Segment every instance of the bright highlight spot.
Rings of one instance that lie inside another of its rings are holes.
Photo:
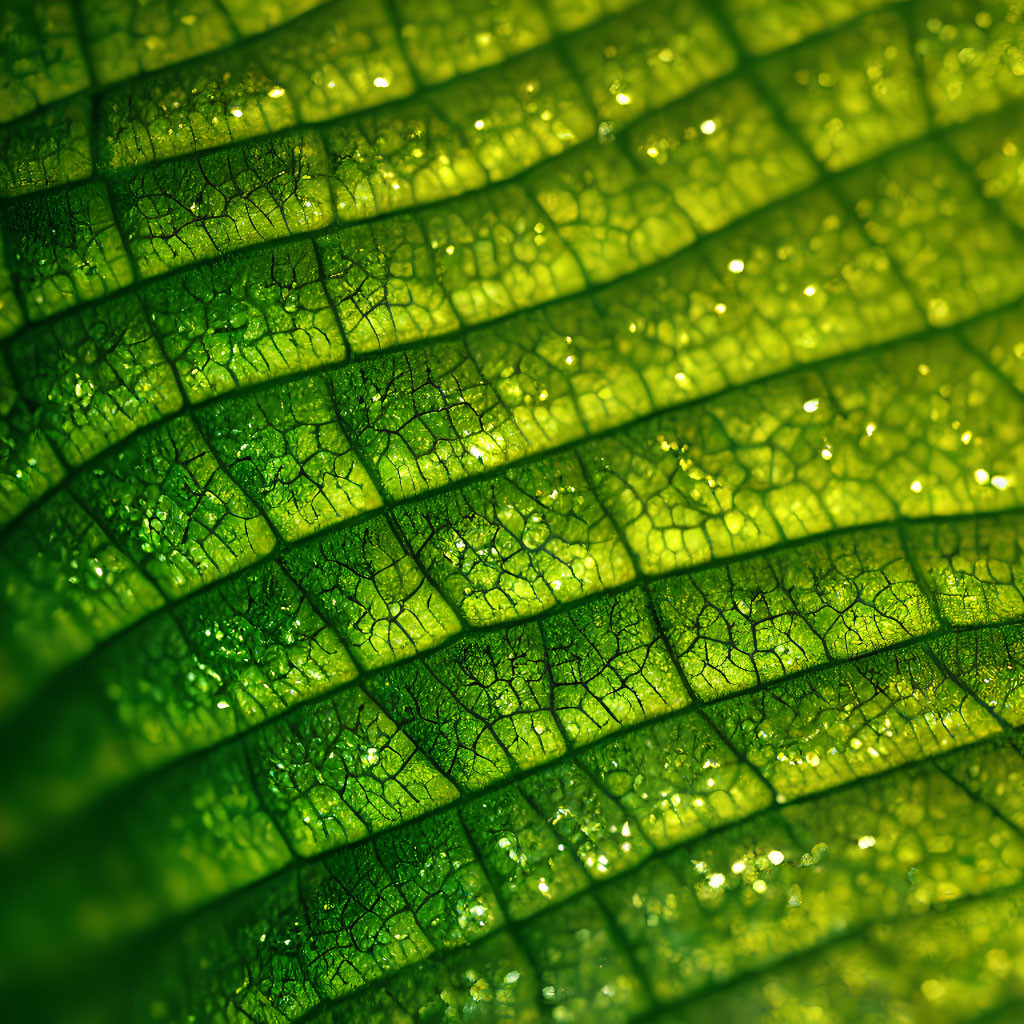
[[[858,845],[860,849],[867,849],[873,847],[876,843],[876,838],[871,835],[863,835],[858,840]]]
[[[631,103],[631,98],[629,95],[622,93],[618,93],[615,98],[617,104],[624,106]]]
[[[828,461],[832,459],[833,455],[832,451],[827,448],[823,448],[820,454],[823,460]]]
[[[807,285],[803,290],[803,295],[810,297],[816,295],[816,287],[813,285]]]
[[[709,884],[711,888],[716,889],[724,885],[726,879],[725,878],[724,874],[718,873],[714,873],[709,878]]]
[[[741,874],[745,870],[746,866],[744,861],[741,860],[733,863],[731,869],[734,874]]]
[[[816,398],[807,400],[803,404],[803,410],[808,413],[812,413],[818,410],[819,406],[819,399]]]
[[[744,269],[744,261],[738,259],[734,259],[729,262],[728,267],[729,271],[735,274],[741,273]]]
[[[865,427],[865,432],[868,437],[872,437],[876,429],[876,424],[869,422]]]
[[[646,154],[652,158],[656,158],[659,154],[659,149],[655,146],[651,146],[646,149]]]
[[[479,131],[483,129],[486,123],[481,119],[479,119],[474,122],[474,128]]]
[[[373,80],[373,85],[378,88],[386,88],[389,86],[389,82],[387,78],[381,76],[377,77]]]
[[[269,90],[268,95],[271,98],[279,98],[285,95],[285,89],[279,86],[276,86]]]
[[[989,481],[989,473],[983,468],[977,468],[974,473],[974,480],[980,485],[986,485]]]
[[[240,119],[243,115],[243,111],[239,108],[235,107],[229,112],[235,117]]]
[[[726,304],[722,303],[717,303],[714,307],[714,311],[718,314],[723,314],[726,312],[727,308]]]
[[[777,866],[784,861],[784,854],[778,850],[772,850],[767,855],[769,860],[773,865]]]
[[[713,120],[709,119],[702,122],[699,127],[702,134],[708,136],[714,133],[717,127],[716,122]]]
[[[915,480],[910,483],[910,488],[913,493],[921,493],[923,486],[922,482],[919,480]]]
[[[1000,475],[991,477],[991,485],[998,490],[1005,490],[1009,485],[1009,481],[1007,477]]]

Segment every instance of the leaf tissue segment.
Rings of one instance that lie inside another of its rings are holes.
[[[103,0],[9,0],[0,13],[0,993],[13,1018],[71,1024],[605,1024],[1018,1021],[1024,1011],[1024,138],[1024,15],[1008,0]]]

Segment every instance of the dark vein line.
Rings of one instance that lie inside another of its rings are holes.
[[[793,549],[808,548],[839,536],[855,536],[860,533],[899,528],[904,524],[921,530],[933,525],[1018,516],[1024,510],[1016,509],[906,521],[902,520],[853,526],[786,541],[759,550],[731,555],[700,564],[678,567],[658,575],[638,577],[619,586],[595,592],[519,619],[486,626],[469,626],[426,651],[414,651],[405,658],[359,672],[357,676],[295,702],[257,722],[253,722],[204,746],[196,747],[151,768],[138,777],[121,782],[72,813],[70,821],[92,811],[95,806],[108,806],[127,792],[180,769],[182,765],[210,754],[293,715],[305,714],[304,708],[332,699],[338,693],[356,684],[365,685],[367,681],[452,647],[469,636],[498,634],[515,625],[544,621],[635,589],[642,579],[648,583],[678,579],[747,562],[764,560]],[[43,687],[21,706],[21,714],[4,723],[4,732],[15,746],[22,727],[19,719],[29,714],[48,713],[54,699],[53,687]],[[687,678],[657,612],[656,604],[647,591],[648,610],[680,679],[687,685]],[[724,699],[759,692],[766,684],[758,684],[748,689],[702,700],[688,687],[691,702],[686,708],[709,707]],[[58,678],[72,693],[81,686],[82,668],[73,668]],[[853,660],[886,650],[897,650],[917,643],[922,637],[910,637],[893,645],[855,656]],[[951,625],[928,635],[933,639],[975,628]],[[843,659],[834,659],[782,678],[791,681]],[[154,610],[143,620],[152,619],[182,602],[176,602]],[[319,607],[302,588],[298,588],[313,609]],[[923,577],[917,584],[926,595],[931,591]],[[551,713],[563,730],[563,726],[552,702]],[[47,826],[37,841],[42,842],[52,829]],[[68,820],[54,821],[51,828],[61,828]],[[567,751],[574,748],[566,735]],[[634,728],[628,725],[616,735]],[[355,665],[360,664],[348,651]],[[775,790],[765,781],[768,790]]]
[[[93,161],[91,173],[87,177],[36,189],[31,192],[0,196],[0,207],[29,196],[34,197],[62,192],[70,184],[88,183],[102,177],[128,175],[179,160],[193,160],[209,154],[219,154],[279,137],[311,131],[315,132],[367,116],[391,112],[394,108],[415,103],[453,86],[468,90],[478,87],[486,93],[486,80],[494,74],[503,72],[517,62],[532,59],[546,51],[555,51],[555,41],[553,37],[537,45],[511,54],[502,60],[428,85],[422,85],[417,68],[407,59],[406,71],[418,86],[414,91],[355,108],[318,120],[302,121],[243,138],[163,156],[121,167],[100,164],[99,160]],[[176,73],[180,65],[172,64],[119,81],[109,83],[91,92],[98,109],[107,92],[113,92],[129,83],[133,84],[162,76],[168,71]],[[560,35],[559,39],[569,39],[599,30],[610,22],[646,5],[650,0],[634,0],[632,7],[602,15],[593,21]],[[253,49],[252,62],[263,70],[263,59],[254,47],[249,47],[249,41],[276,30],[272,28],[236,43],[231,43],[189,59],[185,63],[201,63],[211,56],[241,49]],[[9,122],[0,122],[0,141],[8,127],[39,116],[42,111],[91,93],[86,90],[72,93]],[[293,23],[308,15],[321,15],[329,1],[278,27],[293,29]],[[395,22],[397,49],[404,55],[406,48]],[[393,5],[394,0],[380,0],[383,6]],[[345,9],[342,0],[338,10]]]
[[[531,944],[525,936],[523,920],[514,916],[503,894],[500,880],[496,877],[488,860],[483,855],[474,832],[467,823],[461,806],[455,812],[464,835],[476,861],[483,873],[495,902],[499,909],[506,929],[512,938],[515,945],[529,965],[538,983],[537,1000],[537,1009],[542,1019],[551,1020],[550,1008],[545,1005],[541,999],[540,983],[542,976],[542,967],[535,955]],[[292,1024],[303,1024],[304,1018],[312,1018],[324,1008],[318,1006],[298,1019]]]
[[[629,867],[615,874],[599,878],[591,878],[589,886],[550,906],[545,906],[518,919],[520,926],[539,922],[559,911],[599,897],[606,890],[624,881],[635,878],[652,865],[666,860],[679,850],[693,844],[705,844],[707,840],[734,829],[738,830],[761,818],[786,815],[786,811],[773,807],[768,807],[710,829],[699,835],[668,846],[656,849]],[[870,780],[861,778],[794,799],[786,807],[793,808],[833,798],[838,794],[855,788]],[[870,781],[902,775],[910,777],[919,772],[933,769],[933,763],[939,755],[933,756],[891,768],[871,776]],[[360,998],[367,986],[361,986],[327,1003],[317,1007],[300,1017],[292,1024],[306,1024],[319,1014]],[[1004,887],[962,898],[961,900],[979,899],[1024,888],[1018,880]],[[680,1001],[686,1002],[710,992],[719,986],[710,986]],[[482,939],[473,939],[453,952],[460,952],[477,945]],[[755,975],[779,965],[777,961],[750,972]],[[378,981],[391,981],[402,973],[396,973]],[[728,987],[736,979],[731,979],[721,987]],[[796,960],[808,950],[804,950],[794,956]],[[866,929],[880,921],[876,920],[867,924]],[[959,900],[944,905],[956,904]]]
[[[999,711],[986,701],[964,680],[958,677],[946,664],[935,651],[933,645],[929,644],[924,650],[926,655],[933,663],[942,676],[949,680],[952,684],[968,695],[977,705],[985,710],[999,725],[1006,734],[1012,733],[1015,728]]]
[[[127,83],[139,82],[141,90],[146,90],[149,82],[168,72],[178,72],[212,59],[223,56],[240,47],[248,47],[279,31],[291,30],[301,21],[314,19],[336,0],[325,0],[315,7],[305,10],[292,18],[277,23],[244,38],[241,42],[233,41],[147,71],[143,71],[127,78],[101,83],[95,74],[91,75],[93,85],[85,89],[77,90],[49,103],[41,104],[29,111],[16,117],[0,122],[0,132],[10,128],[17,129],[26,122],[52,109],[58,105],[83,96],[96,97]],[[92,67],[87,35],[81,15],[82,2],[68,4],[74,12],[80,47],[91,72]],[[338,3],[339,10],[344,3]]]
[[[0,536],[5,536],[30,519],[46,500],[69,486],[71,479],[79,477],[180,417],[188,407],[202,409],[313,378],[362,361],[382,361],[399,354],[437,346],[452,341],[465,341],[467,336],[490,331],[502,324],[536,312],[601,294],[624,283],[653,275],[711,240],[730,233],[748,221],[782,208],[824,187],[836,198],[829,182],[819,180],[796,192],[788,194],[747,212],[727,224],[698,237],[682,249],[632,270],[610,281],[562,295],[485,320],[382,350],[351,353],[350,343],[341,325],[341,317],[328,289],[324,287],[347,354],[341,359],[322,363],[314,367],[212,394],[197,401],[182,388],[185,400],[182,408],[162,415],[79,463],[45,492],[34,499],[0,528]],[[740,383],[730,385],[711,395],[693,396],[680,403],[653,410],[633,422],[645,421],[672,408],[679,408],[746,388],[757,382],[771,380],[801,368],[809,369],[831,365],[835,361],[903,342],[947,334],[1016,307],[1022,296],[1017,295],[1009,301],[978,312],[954,324],[939,327],[927,325],[927,318],[921,314],[926,326],[922,329],[858,349],[803,363]],[[184,271],[178,269],[144,280],[137,279],[134,285],[67,310],[46,321],[27,323],[24,332],[47,327],[56,319],[73,316],[84,308],[137,291],[144,307],[149,285],[171,275],[187,276],[201,262]],[[297,241],[302,237],[298,234],[260,244],[253,249],[264,249]],[[840,205],[863,234],[863,225],[843,200]],[[314,245],[321,287],[326,281],[318,248]],[[916,147],[921,138],[899,144],[900,149]],[[903,280],[909,296],[920,311],[920,303]],[[903,279],[898,267],[890,257],[889,262],[895,275]],[[22,336],[20,331],[2,340],[12,343]],[[313,230],[312,234],[336,229],[336,224]],[[168,368],[177,373],[177,363],[165,357]],[[159,343],[163,338],[155,331],[152,335]],[[869,248],[878,247],[865,236]],[[137,265],[132,255],[131,262],[137,275]],[[5,237],[5,246],[10,247],[10,237]],[[410,211],[392,211],[388,216]],[[892,150],[871,160],[890,155]],[[590,435],[600,437],[604,430]],[[212,261],[231,257],[217,256]],[[449,203],[449,198],[436,203]],[[586,431],[585,419],[580,423]]]
[[[678,999],[664,1002],[653,1011],[630,1017],[628,1024],[665,1024],[686,1018],[675,1016],[700,1000],[713,997],[743,984],[790,967],[813,962],[828,950],[866,938],[881,925],[899,925],[914,920],[928,920],[930,915],[991,900],[995,901],[1024,892],[1024,887],[1019,881],[981,892],[960,897],[940,903],[934,903],[923,916],[919,910],[910,910],[891,915],[883,915],[804,948],[736,973],[726,980],[705,985]]]
[[[383,507],[371,509],[290,542],[282,542],[266,555],[233,570],[186,595],[175,597],[133,622],[128,622],[96,645],[87,657],[104,650],[127,632],[160,614],[162,610],[257,571],[289,550],[311,544],[342,530],[352,530],[390,510],[438,497],[502,477],[513,467],[523,468],[544,460],[552,459],[662,418],[668,419],[689,408],[712,403],[758,386],[769,386],[771,382],[856,360],[868,354],[875,354],[944,332],[932,327],[863,348],[786,368],[752,380],[730,384],[709,395],[692,396],[671,405],[651,410],[627,424],[616,424],[475,474],[416,494],[389,499],[386,492],[379,492]],[[48,498],[67,490],[74,492],[74,484],[87,476],[101,463],[149,433],[141,431],[98,456],[69,471],[48,494]],[[20,525],[28,525],[41,501],[16,516],[0,534],[9,536]],[[184,410],[171,414],[151,426],[154,431],[188,414],[187,405]],[[44,682],[20,707],[27,707],[49,687]],[[171,367],[180,394],[182,386],[176,367]],[[61,669],[53,678],[58,678],[68,669]],[[338,429],[345,429],[339,415]]]
[[[517,51],[499,62],[459,74],[452,78],[422,86],[411,93],[347,111],[321,120],[302,121],[245,138],[157,158],[121,168],[101,166],[98,159],[92,162],[93,170],[87,177],[44,187],[27,192],[0,196],[0,208],[7,202],[62,191],[70,184],[87,183],[99,176],[152,167],[165,162],[216,153],[308,129],[317,130],[370,114],[374,115],[430,97],[436,93],[457,85],[460,89],[471,90],[478,85],[486,93],[486,79],[496,72],[500,74],[519,61],[531,59],[546,51],[568,57],[566,42],[592,33],[596,35],[609,24],[647,6],[649,0],[636,0],[631,6],[605,14],[586,24],[565,32],[557,32],[549,18],[551,37],[536,46]],[[254,49],[253,62],[262,62],[251,42],[280,28],[291,29],[294,21],[323,12],[326,3],[286,22],[248,37],[239,44],[228,44],[182,62],[143,72],[129,79],[107,83],[92,93],[98,110],[105,93],[115,91],[129,82],[146,81],[178,70],[183,64],[202,63],[210,57],[241,47]],[[904,0],[895,0],[884,7],[862,12],[843,22],[833,24],[769,52],[751,57],[751,62],[759,63],[773,59],[798,48],[837,36],[866,20],[901,5]],[[0,140],[8,128],[38,117],[49,109],[88,94],[88,90],[70,94],[7,122],[0,122]],[[737,70],[734,66],[727,72],[700,82],[687,95],[736,75]],[[419,73],[410,60],[407,69],[415,82]],[[396,28],[398,50],[404,51],[404,41]],[[592,103],[583,89],[583,99],[592,109]],[[394,0],[381,0],[386,5],[393,5]],[[659,108],[649,108],[642,117]],[[628,118],[628,110],[618,116]],[[672,103],[685,98],[680,95]]]
[[[281,236],[228,249],[181,266],[172,267],[110,293],[83,301],[42,318],[27,323],[5,338],[0,340],[0,344],[11,344],[38,327],[59,322],[155,283],[185,276],[199,268],[233,260],[245,254],[255,254],[293,242],[340,234],[354,226],[373,224],[403,215],[412,216],[454,203],[465,197],[489,194],[528,178],[542,168],[567,156],[598,144],[593,138],[543,158],[532,165],[503,178],[460,193],[359,218],[335,220],[315,228],[293,231]],[[825,177],[789,194],[791,200],[804,196],[825,183],[909,150],[962,126],[933,126],[919,136],[902,140],[886,150],[871,155],[838,173],[827,172]],[[645,120],[657,117],[673,107],[691,102],[694,95],[732,79],[749,82],[749,72],[741,65],[725,75],[700,84],[694,92],[647,111],[629,126],[631,132],[640,131]],[[674,253],[646,265],[652,267],[662,264],[706,238],[714,237],[753,218],[759,213],[780,206],[787,197],[781,196],[745,212],[727,224],[701,235]],[[584,290],[555,297],[487,322],[497,322],[519,312],[539,309],[569,297],[588,294]],[[1007,113],[1024,107],[1024,99],[1006,102],[999,112]],[[639,267],[601,286],[629,279],[645,268]],[[290,128],[281,132],[301,138],[303,130]],[[991,111],[963,123],[969,124],[992,115]],[[197,157],[185,155],[167,160],[192,161]],[[237,146],[251,146],[260,140],[241,140]]]
[[[982,796],[979,791],[972,789],[965,783],[959,779],[947,768],[942,760],[937,760],[934,765],[935,769],[947,778],[953,786],[965,794],[971,803],[975,803],[1005,825],[1020,838],[1024,838],[1024,828],[1014,821],[1001,809],[993,803]]]
[[[348,844],[327,848],[285,863],[264,875],[185,910],[173,911],[167,921],[151,927],[139,928],[139,934],[146,934],[176,927],[175,922],[194,920],[211,908],[228,904],[275,882],[292,871],[336,857],[345,856],[414,825],[421,825],[449,812],[464,809],[489,795],[520,786],[523,781],[577,762],[578,754],[594,752],[652,726],[660,725],[700,711],[699,707],[688,705],[654,718],[642,720],[574,748],[546,762],[519,771],[422,813],[387,826]],[[953,752],[947,747],[915,759],[888,765],[871,774],[860,776],[791,797],[784,803],[768,804],[748,814],[666,847],[655,848],[653,853],[632,867],[612,876],[609,880],[631,874],[647,863],[650,858],[757,818],[761,814],[792,807],[890,775],[932,764]],[[709,706],[788,685],[804,677],[842,665],[854,664],[919,645],[927,654],[927,645],[944,636],[958,634],[977,634],[993,626],[979,626],[966,629],[950,629],[905,641],[842,661],[813,666],[787,677],[707,701],[703,706]],[[960,753],[992,743],[992,735],[987,735],[954,748]],[[109,942],[109,948],[116,948],[130,939],[121,935]],[[1024,618],[1001,624],[1004,628],[1024,624]],[[1022,729],[1013,729],[1012,734],[1020,734]]]

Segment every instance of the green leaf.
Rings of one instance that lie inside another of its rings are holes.
[[[13,0],[0,11],[0,892],[0,989],[16,1020],[411,1024],[434,1022],[1013,1021],[1024,1007],[1024,414],[1024,19],[1010,0],[512,0],[153,0]]]

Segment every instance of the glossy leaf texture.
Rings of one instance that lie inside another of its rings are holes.
[[[1024,476],[1024,11],[1011,0],[150,0],[12,0],[0,10],[0,895],[0,986],[18,1021],[319,1024],[1017,1021],[1024,1012]]]

